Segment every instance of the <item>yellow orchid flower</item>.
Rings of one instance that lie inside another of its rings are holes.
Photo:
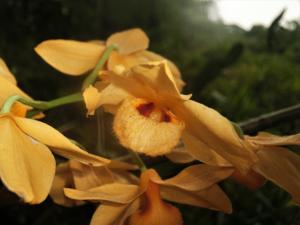
[[[159,61],[164,59],[162,56],[146,50],[149,45],[149,39],[145,33],[140,28],[135,28],[112,34],[106,41],[96,41],[86,42],[70,40],[64,40],[60,39],[54,40],[48,40],[43,42],[36,46],[35,50],[45,61],[58,70],[66,74],[76,76],[81,75],[94,68],[102,55],[106,47],[112,45],[116,45],[118,49],[117,51],[111,53],[108,59],[105,69],[109,70],[113,69],[115,65],[122,65],[128,69],[136,65],[152,61]],[[168,63],[175,77],[176,83],[180,89],[183,87],[184,83],[181,79],[180,71],[178,69],[172,62],[168,60]]]
[[[71,158],[76,159],[84,163],[101,165],[109,163],[110,160],[90,154],[76,146],[68,139],[52,127],[46,124],[36,120],[16,116],[11,113],[0,114],[0,177],[5,186],[11,191],[15,193],[25,201],[32,204],[36,204],[41,202],[48,196],[55,173],[55,160],[47,146],[49,146],[53,152],[67,158]]]
[[[83,204],[83,201],[76,201],[66,197],[63,191],[64,188],[74,188],[80,190],[85,190],[106,184],[115,182],[122,183],[131,183],[138,180],[137,178],[127,170],[137,169],[135,165],[128,164],[123,162],[112,160],[107,165],[99,166],[87,165],[74,160],[70,160],[66,163],[62,163],[56,168],[56,173],[50,193],[51,197],[55,203],[66,206],[71,206]]]
[[[214,149],[224,158],[241,170],[246,170],[250,168],[256,159],[254,153],[246,148],[242,141],[237,134],[229,120],[228,120],[216,111],[202,104],[196,102],[189,99],[191,95],[181,95],[175,83],[174,78],[170,70],[168,64],[164,61],[151,63],[136,66],[128,70],[120,66],[116,66],[113,71],[102,72],[101,76],[104,80],[105,85],[99,91],[90,86],[87,91],[91,90],[89,98],[94,101],[90,110],[94,110],[101,105],[105,106],[114,107],[115,114],[113,126],[115,132],[122,145],[135,151],[152,156],[167,154],[176,146],[181,138],[186,142],[190,142],[190,139],[196,139],[198,143],[196,147],[200,149],[204,147]]]
[[[258,160],[256,161],[248,172],[243,174],[236,170],[232,176],[234,180],[254,190],[263,185],[267,179],[273,182],[291,194],[295,203],[300,205],[300,158],[299,154],[293,152],[288,149],[280,146],[295,145],[300,145],[300,134],[285,136],[279,136],[270,134],[265,132],[261,132],[256,136],[245,136],[244,140],[244,144],[248,146],[247,148],[254,152],[257,156]],[[186,151],[175,152],[168,155],[168,158],[174,162],[182,163],[182,155],[188,154],[185,159],[184,163],[192,161],[196,159],[207,164],[216,166],[233,167],[231,163],[211,148],[197,148],[197,139],[189,139],[191,142],[185,142]]]
[[[155,170],[151,169],[145,171],[141,174],[140,185],[113,183],[104,185],[84,191],[72,189],[65,189],[65,193],[69,198],[79,200],[85,200],[100,201],[102,204],[98,207],[93,216],[90,225],[109,225],[111,224],[122,225],[126,222],[131,225],[167,225],[165,224],[180,225],[184,224],[179,210],[170,204],[165,202],[162,198],[174,202],[212,209],[213,210],[219,210],[227,213],[231,213],[232,209],[230,201],[216,183],[228,177],[234,171],[231,169],[214,167],[202,164],[189,167],[185,169],[176,176],[166,180],[162,180]]]

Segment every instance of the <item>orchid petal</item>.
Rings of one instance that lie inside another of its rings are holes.
[[[94,68],[101,56],[106,46],[92,43],[69,40],[64,40],[58,39],[56,40],[48,40],[41,43],[35,47],[35,51],[48,63],[55,68],[63,73],[76,76],[81,75],[86,72]]]
[[[201,162],[211,165],[220,166],[231,166],[231,164],[226,160],[218,154],[211,148],[199,139],[192,135],[188,132],[184,130],[182,137],[185,146],[188,153]]]
[[[190,154],[186,151],[184,147],[176,147],[176,148],[172,150],[173,151],[165,155],[169,160],[175,163],[182,163],[182,164],[191,162],[195,160],[195,158]]]
[[[0,76],[2,76],[12,83],[12,84],[16,85],[17,83],[16,79],[7,66],[5,62],[1,57],[0,60]]]
[[[233,173],[234,169],[230,168],[226,168],[218,167],[202,164],[197,164],[199,165],[194,165],[186,168],[180,172],[180,173],[173,177],[169,179],[165,180],[161,184],[161,185],[174,186],[181,189],[189,191],[195,191],[202,190],[211,186],[227,178]]]
[[[188,191],[183,190],[176,187],[166,186],[161,186],[161,193],[163,197],[167,200],[174,202],[195,206],[206,208],[214,210],[222,211],[226,213],[231,213],[232,209],[231,202],[223,191],[217,185],[213,185],[208,188],[203,190],[194,192]]]
[[[247,148],[237,134],[229,120],[228,120],[216,111],[215,110],[204,105],[191,100],[183,101],[182,104],[178,104],[174,105],[173,109],[178,117],[185,121],[186,126],[186,130],[192,135],[199,140],[204,143],[212,149],[218,154],[225,159],[242,171],[247,171],[253,164],[257,159],[254,152]],[[199,146],[199,151],[201,151],[201,146]]]
[[[106,184],[99,187],[93,188],[86,190],[78,190],[66,188],[64,190],[65,193],[69,198],[79,200],[89,200],[102,201],[114,203],[126,204],[131,202],[140,194],[139,187],[135,185],[123,184],[116,183],[112,183],[110,184]]]
[[[259,160],[254,166],[254,170],[258,173],[262,175],[284,189],[292,195],[295,202],[300,205],[300,156],[284,148],[278,147],[265,147],[258,151],[257,153]]]
[[[2,181],[7,188],[22,198],[27,202],[31,204],[36,204],[44,201],[48,194],[54,177],[55,169],[55,160],[49,149],[44,145],[33,140],[19,129],[11,118],[7,117],[1,117],[0,124],[0,151],[2,151],[0,155],[0,176]]]
[[[88,111],[87,115],[93,115],[95,114],[95,110],[99,107],[98,104],[98,103],[100,99],[100,94],[98,90],[94,87],[91,84],[89,87],[84,90],[83,95],[84,100],[86,107]]]
[[[84,204],[82,203],[84,202],[77,201],[67,198],[64,194],[64,193],[63,189],[67,187],[69,188],[74,187],[74,183],[70,167],[68,162],[66,163],[62,163],[57,166],[55,175],[50,193],[50,195],[53,201],[57,204],[69,207],[76,205]]]
[[[8,97],[14,95],[18,95],[27,98],[31,98],[20,89],[16,86],[10,81],[2,76],[0,76],[0,106],[1,108],[3,104],[7,99]]]
[[[300,145],[300,133],[293,135],[283,136],[279,136],[275,135],[265,132],[260,132],[257,136],[251,137],[252,136],[247,136],[247,140],[259,145],[271,146],[290,145]]]
[[[133,202],[134,203],[124,205],[114,204],[107,204],[99,206],[93,215],[90,225],[100,225],[98,224],[105,225],[123,225],[128,217],[136,211],[138,210],[139,206],[140,205],[138,200],[137,200]]]
[[[56,153],[64,157],[72,159],[76,159],[81,162],[89,164],[90,163],[98,165],[102,165],[106,164],[110,162],[110,160],[103,158],[99,156],[93,155],[81,149],[74,144],[67,138],[59,132],[50,126],[46,124],[39,121],[26,118],[14,117],[14,119],[18,126],[26,133],[33,138],[44,144],[49,146],[53,148],[52,150]]]
[[[138,28],[133,28],[135,29],[131,29],[116,33],[112,34],[107,40],[106,44],[107,46],[112,45],[112,44],[117,45],[119,54],[128,54],[139,51],[147,49],[149,45],[149,39],[145,33],[145,32]]]

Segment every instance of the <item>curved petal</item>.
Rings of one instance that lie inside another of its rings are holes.
[[[109,85],[99,92],[99,99],[97,103],[98,106],[105,105],[117,105],[121,103],[122,101],[131,96],[126,90],[117,86],[113,83],[109,84]]]
[[[201,162],[211,165],[218,166],[230,166],[233,164],[231,164],[226,160],[218,154],[211,148],[199,139],[198,139],[185,130],[182,135],[182,138],[185,146],[188,153]]]
[[[190,154],[186,151],[184,147],[176,147],[176,148],[172,150],[173,151],[165,155],[169,160],[175,163],[182,163],[182,164],[191,162],[195,160],[195,158]]]
[[[258,151],[257,154],[260,160],[254,165],[254,170],[258,173],[262,175],[284,189],[292,195],[295,202],[300,205],[300,156],[284,148],[276,147],[265,147]]]
[[[179,90],[176,85],[174,78],[165,60],[159,62],[153,62],[141,65],[136,66],[131,69],[133,77],[145,85],[146,85],[153,89],[157,93],[156,97],[158,101],[162,101],[166,104],[173,104],[170,101],[182,100],[183,97],[186,101],[190,96],[184,97],[180,94]]]
[[[81,149],[74,144],[67,138],[59,132],[50,126],[46,124],[39,121],[26,118],[14,117],[14,119],[20,129],[33,138],[44,144],[49,146],[53,148],[52,150],[56,153],[64,157],[77,160],[81,162],[89,164],[90,163],[97,165],[102,165],[106,164],[110,162],[110,160],[94,155],[90,154],[87,152]]]
[[[99,206],[93,215],[90,225],[97,225],[101,224],[102,225],[123,225],[128,217],[132,214],[138,210],[139,206],[140,205],[138,200],[137,200],[133,202],[134,203],[124,205],[114,204],[107,204]]]
[[[180,104],[173,105],[173,109],[176,115],[181,118],[185,122],[187,131],[192,135],[199,140],[204,143],[212,149],[218,154],[231,163],[239,169],[243,171],[249,170],[250,168],[257,159],[254,152],[247,148],[237,134],[229,120],[213,109],[208,107],[204,105],[191,100],[187,100],[189,101],[184,101]]]
[[[55,160],[48,148],[44,145],[35,141],[25,134],[15,125],[14,121],[7,117],[2,117],[0,120],[0,174],[1,179],[7,188],[19,196],[25,200],[23,201],[33,204],[37,204],[45,200],[49,192],[54,177],[55,169]]]
[[[89,200],[102,201],[114,203],[126,204],[132,202],[140,193],[139,187],[135,185],[113,183],[111,184],[106,184],[99,187],[93,188],[86,190],[78,190],[66,188],[64,190],[65,193],[69,198],[79,200]]]
[[[84,203],[80,201],[75,201],[66,197],[63,190],[65,188],[72,188],[74,187],[74,183],[71,171],[69,166],[69,162],[65,163],[62,163],[57,166],[55,175],[50,193],[50,195],[53,201],[57,204],[69,207],[76,205],[79,205]]]
[[[20,89],[10,81],[2,76],[0,76],[0,106],[1,108],[3,104],[8,97],[14,95],[18,95],[27,98],[31,98]]]
[[[300,145],[300,133],[293,135],[283,136],[279,136],[275,135],[265,132],[261,132],[256,136],[252,136],[254,137],[248,136],[246,138],[253,143],[260,145],[270,146],[291,145]]]
[[[85,190],[96,187],[106,184],[114,182],[114,178],[112,172],[105,166],[95,167],[88,165],[86,165],[74,160],[70,160],[69,163],[72,175],[73,175],[74,183],[74,188],[75,188],[79,190]]]
[[[5,62],[1,57],[0,60],[0,76],[2,76],[12,83],[12,84],[16,85],[17,83],[17,82],[14,76],[10,71],[7,66]]]
[[[189,191],[196,191],[205,189],[227,178],[234,172],[234,168],[226,168],[211,166],[203,164],[197,164],[199,165],[194,165],[186,168],[180,172],[180,173],[173,177],[169,179],[165,180],[160,185],[174,186],[181,189]]]
[[[100,98],[100,94],[98,90],[94,87],[91,84],[89,87],[84,90],[83,95],[84,100],[86,107],[88,111],[87,115],[93,115],[95,114],[95,110],[99,107],[98,101],[99,103]]]
[[[131,29],[116,33],[112,34],[107,40],[106,45],[108,46],[114,44],[118,46],[118,52],[121,54],[128,54],[139,51],[147,49],[149,44],[149,39],[145,33],[145,32],[138,28],[134,28],[132,29]]]
[[[215,210],[222,211],[226,213],[230,213],[232,212],[232,208],[231,203],[229,199],[226,195],[218,186],[219,185],[214,185],[204,190],[203,190],[195,192],[187,191],[174,187],[166,186],[161,186],[161,193],[163,197],[167,200],[174,202],[195,206],[206,208],[213,210]]]
[[[55,68],[61,72],[70,75],[80,75],[94,68],[101,56],[106,46],[87,42],[68,40],[56,39],[58,40],[48,40],[41,43],[35,47],[35,51],[48,63]]]
[[[183,90],[182,89],[185,84],[184,81],[182,81],[180,72],[176,65],[174,64],[170,61],[159,55],[149,51],[140,51],[128,55],[124,55],[120,54],[117,52],[112,52],[107,62],[107,68],[112,71],[115,66],[117,65],[121,65],[128,69],[138,65],[156,61],[161,61],[166,60],[167,63],[174,77],[175,82],[179,90]]]

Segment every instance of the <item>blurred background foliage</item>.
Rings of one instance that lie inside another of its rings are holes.
[[[0,53],[18,79],[20,87],[36,99],[47,100],[79,90],[82,78],[64,76],[49,66],[36,55],[33,48],[43,40],[58,38],[84,40],[105,39],[112,33],[134,27],[142,27],[151,39],[150,49],[174,61],[180,69],[187,84],[184,93],[193,93],[193,99],[200,101],[218,110],[233,121],[237,122],[285,107],[299,103],[300,83],[300,24],[296,21],[291,21],[286,28],[279,25],[284,11],[275,18],[269,27],[255,25],[248,31],[234,25],[225,25],[220,19],[216,18],[217,12],[214,1],[186,0],[76,0],[8,0],[0,2]],[[288,225],[300,225],[300,209],[290,204],[290,198],[286,193],[269,182],[260,190],[253,192],[230,181],[225,181],[222,186],[232,200],[235,212],[231,215],[185,206],[178,206],[182,209],[186,224],[225,225],[261,225],[265,224]],[[43,225],[54,224],[67,225],[88,224],[94,209],[93,205],[71,208],[60,207],[52,203],[51,198],[39,206],[12,205],[4,201],[0,202],[1,218],[6,224]],[[97,149],[97,122],[95,118],[86,118],[83,106],[79,104],[56,109],[47,113],[46,121],[85,145],[89,149]],[[283,134],[300,132],[300,120],[295,120],[270,128],[273,132]],[[118,148],[111,131],[109,115],[105,115],[106,132],[105,139],[106,150]],[[176,172],[169,165],[158,165],[158,169]]]

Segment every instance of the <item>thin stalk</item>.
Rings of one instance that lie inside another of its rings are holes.
[[[10,96],[5,102],[0,112],[1,113],[6,113],[10,112],[11,108],[16,101],[20,102],[26,105],[31,106],[36,109],[41,110],[45,110],[72,103],[79,102],[83,100],[82,94],[80,93],[76,93],[70,95],[61,97],[50,101],[40,101],[29,99],[16,95]]]
[[[98,76],[99,72],[102,68],[108,59],[112,51],[117,49],[117,46],[115,45],[111,45],[107,47],[103,53],[100,59],[96,65],[94,69],[86,78],[83,83],[82,89],[84,90],[85,89],[90,85],[94,83]]]
[[[147,170],[147,168],[140,156],[135,152],[130,150],[129,153],[130,151],[131,156],[135,163],[139,168],[141,172],[145,172],[143,171]]]

